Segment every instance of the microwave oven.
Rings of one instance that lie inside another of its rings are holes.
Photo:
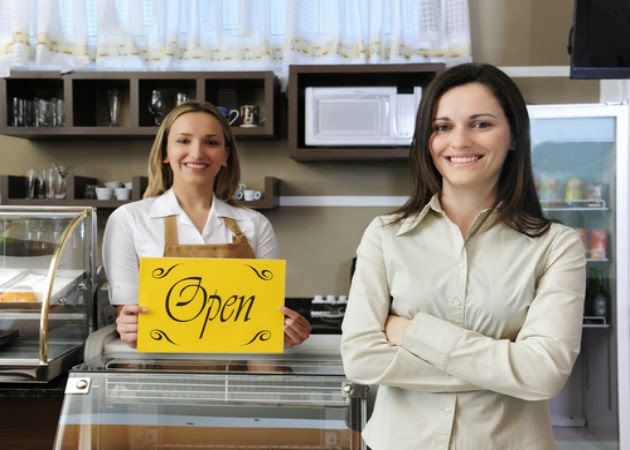
[[[364,86],[360,87],[305,87],[305,144],[315,146],[406,146],[410,144],[415,128],[415,119],[422,92],[422,87],[414,87],[412,93],[399,94],[395,86]]]

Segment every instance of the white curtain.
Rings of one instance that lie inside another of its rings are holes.
[[[0,0],[0,76],[8,76],[11,68],[31,69],[90,70],[273,70],[285,80],[289,64],[443,62],[450,65],[471,60],[468,0]]]

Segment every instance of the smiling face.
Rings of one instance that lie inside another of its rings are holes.
[[[434,117],[432,122],[433,130],[430,140],[430,150],[432,159],[437,169],[442,176],[442,193],[448,195],[454,194],[463,189],[467,192],[476,191],[483,195],[489,195],[494,198],[501,171],[512,141],[509,123],[501,106],[489,88],[480,83],[472,82],[455,87],[445,92],[437,103]]]
[[[173,188],[177,191],[192,189],[213,191],[215,180],[221,168],[227,166],[228,151],[226,147],[223,129],[221,123],[211,114],[204,112],[189,112],[181,115],[172,123],[167,139],[166,156],[162,162],[170,164],[173,175]]]

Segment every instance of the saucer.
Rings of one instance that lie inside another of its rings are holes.
[[[240,127],[245,128],[256,128],[259,126],[257,125],[248,125],[243,124],[239,125]]]

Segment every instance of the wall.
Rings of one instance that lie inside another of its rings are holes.
[[[283,207],[266,213],[272,222],[278,235],[281,253],[287,260],[287,295],[292,297],[311,296],[317,293],[347,293],[351,260],[363,230],[373,216],[392,210],[392,206],[338,207]],[[572,0],[470,0],[471,28],[474,60],[492,63],[501,66],[568,66],[569,60],[566,49],[573,4]],[[408,169],[405,162],[354,163],[298,163],[288,158],[285,128],[277,141],[242,141],[240,147],[244,182],[253,187],[262,187],[263,176],[274,176],[282,179],[281,196],[321,196],[344,195],[385,196],[406,196],[409,185]],[[23,174],[27,167],[44,167],[54,160],[67,165],[75,174],[96,177],[101,181],[114,179],[127,181],[132,175],[146,175],[146,159],[151,143],[150,139],[126,140],[70,140],[32,141],[0,136],[0,152],[3,162],[1,172],[7,174]],[[520,78],[516,80],[530,103],[572,103],[595,102],[599,99],[599,83],[595,81],[559,78]]]

